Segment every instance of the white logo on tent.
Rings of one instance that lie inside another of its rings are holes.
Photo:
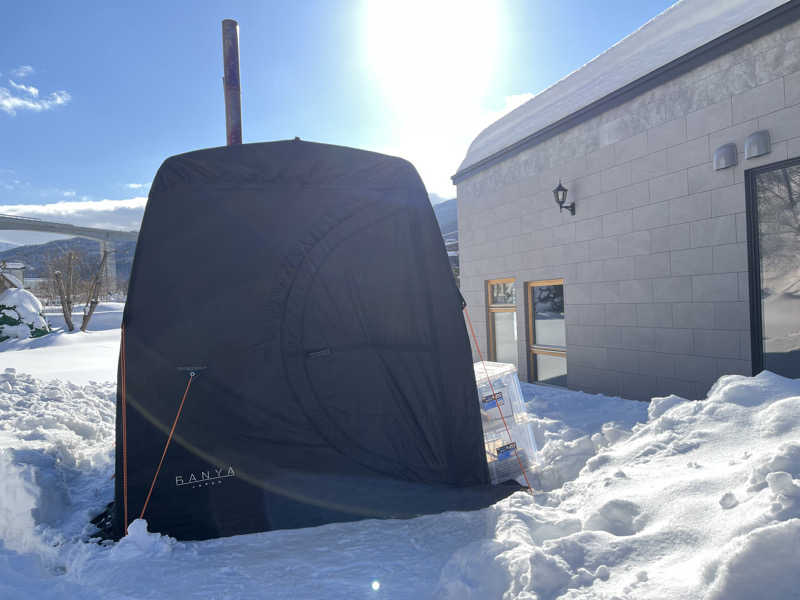
[[[176,487],[187,486],[192,486],[192,489],[217,485],[221,485],[224,479],[237,476],[233,466],[229,466],[227,469],[223,468],[211,468],[207,470],[200,471],[199,474],[191,472],[186,475],[179,475],[175,477],[175,483]]]

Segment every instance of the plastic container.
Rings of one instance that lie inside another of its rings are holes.
[[[533,466],[536,456],[537,448],[532,428],[532,420],[526,415],[518,415],[517,423],[509,423],[508,433],[503,426],[484,432],[485,448],[491,483],[495,485],[513,479],[521,479],[523,469],[528,470]]]
[[[487,463],[492,484],[498,484],[513,479],[522,479],[522,470],[532,468],[536,457],[537,448],[532,427],[532,419],[525,409],[516,367],[512,364],[487,362],[483,363],[474,363],[474,368],[481,412]],[[506,422],[501,417],[501,410]]]
[[[516,421],[518,415],[522,415],[526,413],[516,367],[512,364],[488,362],[474,364],[474,370],[478,392],[483,426],[486,431],[502,425],[501,411],[509,426]]]

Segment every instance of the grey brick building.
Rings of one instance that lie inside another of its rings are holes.
[[[588,64],[487,128],[476,138],[453,179],[457,186],[462,291],[484,348],[492,359],[517,363],[522,378],[637,399],[673,393],[690,398],[704,397],[710,385],[723,373],[751,374],[766,368],[791,377],[800,376],[800,3],[763,0],[685,0],[669,9]],[[563,211],[555,201],[553,189],[561,182],[568,191]],[[566,207],[574,201],[574,216]]]

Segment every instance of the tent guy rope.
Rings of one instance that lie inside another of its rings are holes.
[[[126,347],[125,338],[125,325],[123,322],[121,329],[120,364],[121,386],[121,406],[122,428],[123,466],[123,502],[124,534],[127,535],[128,527],[128,500],[127,485],[128,481],[127,458],[127,429],[126,406],[126,358],[125,351]]]
[[[152,481],[139,518],[143,519],[153,490],[165,458],[169,446],[173,437],[176,426],[180,416],[191,385],[196,375],[196,371],[191,371],[188,382],[175,417],[160,460]]]

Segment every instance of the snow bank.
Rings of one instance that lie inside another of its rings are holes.
[[[605,456],[595,457],[599,451],[610,444],[630,435],[630,428],[648,419],[648,403],[567,390],[563,388],[521,384],[529,413],[533,416],[537,445],[539,449],[539,462],[528,475],[532,484],[537,490],[551,491],[576,478],[585,465],[589,464],[591,469],[597,468],[605,460]]]
[[[63,331],[65,324],[59,307],[47,307],[45,314],[47,321],[57,330],[44,337],[8,340],[0,345],[0,368],[11,367],[20,373],[26,373],[45,380],[56,379],[86,386],[95,382],[115,380],[119,353],[120,329],[124,303],[114,302],[103,302],[97,306],[87,332],[76,331],[72,332]],[[73,323],[81,324],[83,306],[79,305],[73,310]]]
[[[724,560],[720,567],[708,569],[714,581],[706,600],[751,600],[755,598],[765,598],[786,599],[797,597],[800,590],[800,518],[761,527],[740,538],[733,540],[722,550]]]
[[[0,539],[7,549],[23,552],[33,552],[48,560],[54,557],[53,545],[85,531],[91,515],[112,499],[110,484],[113,469],[112,457],[115,411],[115,386],[109,383],[83,386],[55,381],[44,383],[28,375],[16,373],[14,368],[6,368],[0,375]]]
[[[107,329],[109,330],[84,332],[76,331],[71,333],[57,331],[43,337],[20,340],[8,340],[0,345],[0,368],[11,367],[22,373],[26,373],[44,380],[57,379],[81,385],[91,384],[95,382],[115,380],[119,355],[120,329]]]
[[[643,598],[786,599],[800,588],[800,518],[800,421],[797,417],[800,383],[765,372],[756,377],[726,376],[718,381],[705,401],[691,402],[674,397],[653,402],[648,422],[632,426],[630,433],[600,448],[576,479],[549,493],[537,494],[536,500],[516,496],[493,507],[500,515],[489,537],[458,552],[443,570],[437,591],[444,598]]]
[[[431,515],[409,520],[369,520],[300,530],[278,531],[200,542],[182,542],[148,531],[145,521],[133,521],[127,537],[115,544],[89,541],[93,528],[86,523],[113,498],[114,384],[44,381],[8,368],[0,376],[0,597],[87,598],[394,598],[524,598],[544,600],[704,598],[729,600],[790,598],[800,583],[800,382],[765,373],[753,378],[734,376],[720,378],[705,401],[689,402],[676,396],[643,403],[523,384],[527,407],[535,417],[541,461],[531,476],[540,486],[534,496],[521,492],[483,511]],[[56,336],[70,343],[0,353],[0,359],[40,352],[40,371],[47,376],[47,357],[65,348],[76,350],[104,344],[102,332],[88,336]]]

